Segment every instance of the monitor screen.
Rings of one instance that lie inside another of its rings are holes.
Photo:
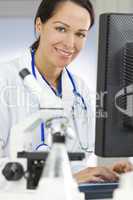
[[[97,83],[96,122],[96,130],[95,151],[96,155],[104,157],[126,157],[133,156],[133,14],[113,13],[105,13],[100,16],[98,57],[98,66]]]

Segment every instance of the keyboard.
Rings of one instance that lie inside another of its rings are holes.
[[[99,199],[112,198],[113,192],[119,185],[119,183],[117,182],[96,182],[94,183],[85,183],[79,184],[79,189],[80,191],[85,193],[85,198],[86,200],[93,199]]]

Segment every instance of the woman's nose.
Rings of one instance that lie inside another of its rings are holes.
[[[63,41],[63,45],[69,50],[72,50],[74,48],[75,42],[74,35],[73,34],[69,34],[68,36],[67,34]]]

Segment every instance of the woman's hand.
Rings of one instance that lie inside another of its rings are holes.
[[[119,174],[127,172],[133,171],[133,165],[128,161],[120,161],[116,163],[111,166],[111,169],[115,172],[119,173]]]
[[[133,166],[130,162],[126,161],[120,161],[108,167],[89,167],[73,175],[77,182],[77,183],[94,182],[98,182],[111,181],[115,181],[119,180],[119,174],[131,171],[133,171]]]
[[[74,175],[75,180],[76,178],[77,183],[93,182],[97,182],[112,181],[117,181],[119,178],[118,174],[110,168],[106,167],[89,167],[75,174]]]

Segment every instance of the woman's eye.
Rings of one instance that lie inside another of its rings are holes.
[[[66,30],[66,28],[62,27],[56,27],[56,30],[60,32],[65,32]]]
[[[81,33],[77,33],[76,35],[81,38],[85,38],[86,36],[86,34]]]

